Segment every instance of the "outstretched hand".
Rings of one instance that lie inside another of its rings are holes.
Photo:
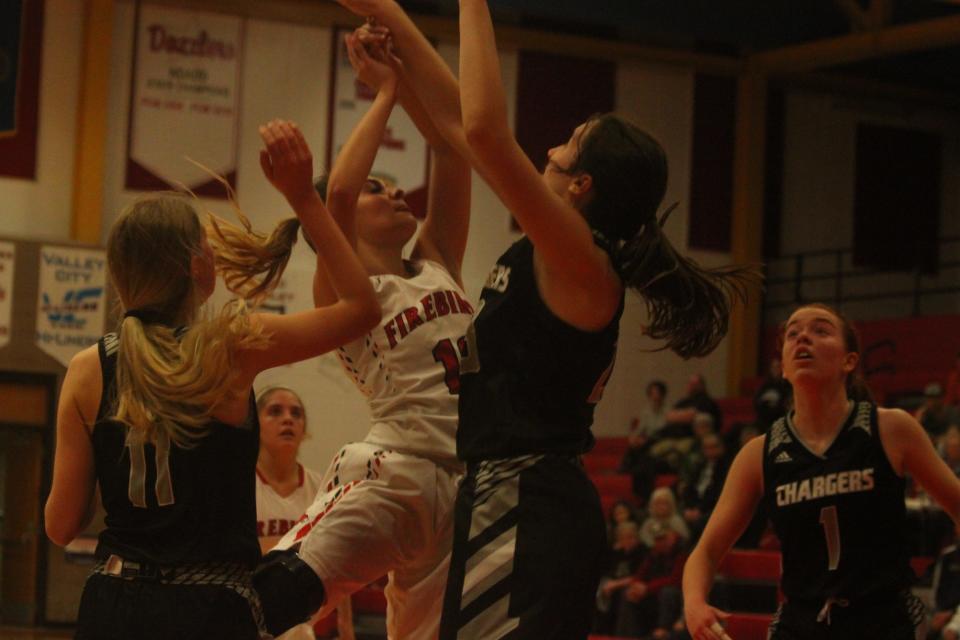
[[[296,210],[296,204],[313,195],[313,161],[312,154],[302,133],[294,122],[283,120],[273,120],[259,127],[259,132],[266,148],[260,151],[260,164],[265,176],[272,185],[285,196]]]
[[[377,92],[385,89],[394,91],[398,82],[398,73],[396,67],[395,57],[388,50],[388,34],[376,32],[365,26],[344,37],[347,52],[350,62],[358,78],[361,82]]]

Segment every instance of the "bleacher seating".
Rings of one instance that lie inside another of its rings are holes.
[[[773,614],[759,613],[733,613],[725,623],[727,634],[732,638],[736,640],[766,640],[768,628],[773,618]]]

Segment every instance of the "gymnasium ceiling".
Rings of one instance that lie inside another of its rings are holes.
[[[947,103],[955,104],[960,98],[960,0],[488,0],[496,22],[592,36],[669,49],[738,58],[776,49],[857,34],[868,34],[950,17],[951,23],[942,23],[936,46],[919,51],[900,51],[845,64],[817,65],[817,69],[802,69],[804,73],[814,72],[844,79],[853,78],[922,92],[928,96],[942,95]],[[421,13],[456,15],[458,0],[416,0],[403,3]],[[920,37],[921,47],[928,46],[930,40]]]

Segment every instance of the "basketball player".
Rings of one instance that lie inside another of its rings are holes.
[[[312,187],[312,158],[300,132],[290,123],[274,121],[260,130],[266,145],[260,159],[266,176],[297,212],[298,220],[284,221],[268,240],[221,221],[207,235],[188,199],[176,195],[150,194],[133,203],[111,228],[107,251],[111,279],[125,311],[119,330],[72,358],[60,393],[53,481],[45,512],[46,533],[56,544],[67,545],[87,524],[97,483],[107,515],[96,553],[99,561],[85,585],[79,609],[77,638],[190,638],[256,639],[264,634],[258,601],[251,587],[251,572],[259,558],[253,481],[259,443],[259,427],[251,387],[256,374],[265,369],[315,356],[362,335],[379,320],[379,308],[362,266]],[[248,312],[242,301],[231,303],[212,319],[200,319],[199,307],[213,292],[218,266],[246,296],[267,294],[279,278],[301,223],[319,251],[317,265],[336,285],[339,299],[310,311],[284,316]],[[268,272],[264,282],[255,283],[256,274]]]
[[[297,458],[300,446],[306,434],[307,425],[306,414],[301,397],[291,389],[281,386],[272,386],[261,391],[257,398],[257,408],[260,427],[260,447],[256,470],[257,533],[262,553],[268,552],[299,519],[313,502],[321,488],[321,475],[299,463]],[[310,640],[315,637],[311,623],[305,623],[291,629],[282,636],[282,640]]]
[[[384,312],[379,327],[337,351],[345,370],[367,397],[374,422],[363,442],[348,444],[336,455],[323,479],[323,492],[301,521],[283,539],[255,578],[271,631],[278,632],[300,621],[319,606],[322,617],[353,592],[387,574],[387,637],[408,640],[436,638],[451,543],[453,502],[462,467],[454,454],[460,362],[469,357],[466,338],[473,311],[459,279],[467,233],[470,197],[470,169],[434,129],[422,106],[401,82],[398,69],[382,61],[388,57],[366,30],[364,34],[377,56],[369,54],[357,32],[345,38],[348,54],[359,79],[378,93],[338,156],[328,179],[317,187],[327,195],[327,206],[359,253]],[[428,213],[408,261],[402,251],[417,231],[417,223],[400,191],[369,175],[398,91],[402,103],[428,141],[432,154]],[[333,294],[328,282],[317,278],[314,293],[321,302]],[[450,99],[450,92],[433,100]]]
[[[786,599],[769,631],[772,640],[914,640],[924,609],[908,589],[913,577],[908,561],[903,475],[912,475],[956,522],[960,516],[960,482],[936,453],[929,439],[918,422],[902,410],[878,408],[857,378],[860,350],[856,333],[846,318],[827,306],[814,304],[797,308],[786,322],[782,335],[783,374],[793,387],[794,406],[787,416],[776,421],[766,436],[749,441],[735,459],[716,507],[699,542],[688,561],[684,576],[684,599],[688,630],[696,640],[723,638],[719,621],[728,616],[705,602],[717,566],[750,521],[761,500],[781,541],[783,573],[781,587]]]
[[[501,257],[483,288],[482,302],[466,345],[471,359],[461,363],[460,425],[457,434],[458,456],[467,463],[467,475],[458,490],[452,558],[440,632],[440,638],[583,638],[589,630],[606,538],[598,495],[577,460],[593,443],[590,427],[594,409],[612,369],[626,286],[639,289],[652,312],[648,333],[685,357],[709,353],[724,335],[736,269],[710,274],[678,254],[662,233],[655,214],[665,191],[667,172],[665,152],[650,136],[613,115],[598,117],[576,128],[570,140],[550,151],[545,173],[539,174],[512,136],[490,15],[483,0],[460,0],[460,105],[468,157],[528,234]],[[390,29],[398,53],[419,87],[437,75],[426,62],[437,56],[393,0],[338,0],[342,4]]]

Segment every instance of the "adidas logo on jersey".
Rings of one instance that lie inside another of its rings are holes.
[[[783,463],[792,461],[792,457],[785,451],[781,451],[778,455],[774,460],[774,463]]]

